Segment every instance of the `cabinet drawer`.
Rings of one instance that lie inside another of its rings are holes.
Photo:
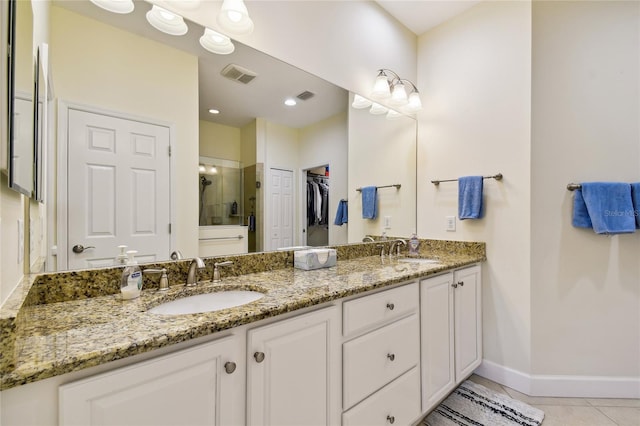
[[[388,426],[392,424],[396,426],[408,425],[415,421],[420,415],[420,383],[418,367],[415,367],[373,395],[343,414],[342,426]]]
[[[345,409],[350,407],[382,387],[419,363],[419,328],[418,315],[414,314],[408,317],[348,342],[343,345],[343,405]]]
[[[365,330],[378,324],[389,322],[406,315],[418,309],[419,299],[419,288],[417,282],[416,282],[349,301],[343,304],[343,334],[346,336]]]

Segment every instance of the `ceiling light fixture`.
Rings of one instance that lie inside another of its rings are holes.
[[[230,38],[208,28],[205,28],[204,33],[199,40],[202,47],[210,52],[223,55],[232,53],[235,49],[235,45],[231,42]]]
[[[208,112],[212,114],[219,114],[220,112],[219,110],[215,109],[211,108],[213,109],[209,109]]]
[[[147,12],[146,17],[149,23],[158,30],[171,35],[180,36],[186,34],[188,30],[188,28],[182,17],[156,5],[153,5],[151,10]]]
[[[92,3],[97,6],[112,13],[125,14],[132,12],[134,9],[134,4],[132,0],[91,0]]]
[[[294,106],[298,103],[292,98],[287,98],[284,102],[285,105],[290,106]]]
[[[217,21],[223,30],[233,35],[249,35],[253,30],[254,26],[253,22],[249,16],[246,6],[242,0],[224,0],[220,13],[217,18]]]
[[[422,109],[422,105],[417,87],[409,80],[401,78],[398,74],[391,70],[387,69],[379,69],[371,94],[371,97],[376,100],[388,100],[389,105],[403,107],[403,110],[409,113],[414,113]],[[407,92],[407,86],[410,90],[409,95]]]

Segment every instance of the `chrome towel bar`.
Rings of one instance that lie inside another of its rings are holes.
[[[217,240],[227,240],[236,239],[240,240],[244,238],[244,236],[242,235],[236,235],[238,236],[220,237],[215,237],[203,238],[199,238],[200,241]]]
[[[581,189],[581,184],[569,183],[567,186],[567,190],[572,191],[579,189]]]
[[[494,179],[499,181],[502,180],[503,176],[500,172],[498,174],[490,176],[483,176],[483,179]],[[431,184],[432,183],[437,186],[438,185],[442,182],[455,182],[459,180],[457,179],[449,179],[445,180],[431,180]]]
[[[394,184],[390,185],[378,186],[375,187],[379,189],[382,188],[387,188],[394,187],[399,190],[401,188],[401,184]],[[361,192],[362,190],[362,188],[356,188],[356,191]]]

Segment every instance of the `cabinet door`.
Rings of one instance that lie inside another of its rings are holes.
[[[248,331],[247,388],[247,425],[306,425],[335,425],[340,423],[340,357],[339,336],[340,330],[339,311],[337,307],[330,307],[284,320]]]
[[[221,425],[242,424],[244,405],[241,397],[244,391],[242,376],[237,371],[230,374],[225,371],[226,362],[236,363],[236,369],[240,370],[244,357],[240,357],[241,343],[232,336],[217,341],[174,353],[61,386],[59,390],[59,425]]]
[[[467,377],[480,365],[482,358],[482,322],[481,299],[481,275],[479,265],[454,272],[455,328],[456,379],[458,383]]]
[[[426,412],[432,408],[454,388],[455,384],[454,347],[454,301],[453,274],[449,273],[420,281],[421,293],[420,300],[422,357],[421,361],[422,377],[422,411]]]

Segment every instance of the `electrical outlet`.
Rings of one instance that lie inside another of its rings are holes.
[[[457,231],[456,230],[456,216],[446,216],[446,231],[453,232]]]

